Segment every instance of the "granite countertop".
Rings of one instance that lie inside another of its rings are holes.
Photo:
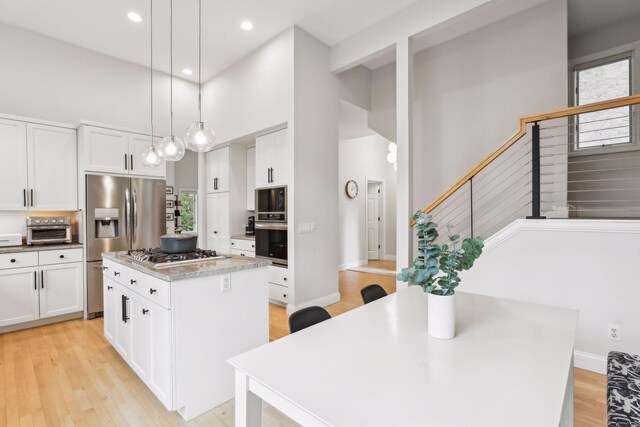
[[[41,251],[56,250],[67,249],[82,248],[84,244],[78,243],[68,243],[66,244],[61,244],[39,245],[28,245],[24,244],[20,246],[14,246],[0,247],[0,254],[8,253],[25,252]]]
[[[226,259],[204,261],[202,262],[184,265],[177,265],[172,267],[157,269],[125,257],[126,252],[111,252],[102,254],[103,258],[120,264],[168,282],[188,279],[213,275],[223,274],[232,272],[269,266],[272,262],[269,260],[255,259],[244,257],[228,255]]]
[[[255,241],[255,236],[237,235],[233,236],[231,236],[231,240],[232,239],[246,240]]]

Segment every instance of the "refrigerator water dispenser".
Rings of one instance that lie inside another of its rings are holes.
[[[95,224],[95,234],[96,238],[115,238],[119,237],[119,209],[115,208],[96,208],[94,212]]]

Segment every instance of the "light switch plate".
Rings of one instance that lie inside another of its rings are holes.
[[[315,231],[315,223],[300,223],[298,229],[299,234],[312,233]]]

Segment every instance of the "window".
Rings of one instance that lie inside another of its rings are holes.
[[[188,190],[180,189],[179,196],[179,205],[181,221],[181,227],[184,232],[197,232],[197,190]]]
[[[631,92],[631,54],[629,53],[592,62],[575,67],[576,105],[583,105],[616,98],[629,96]],[[632,143],[631,110],[630,106],[612,109],[579,115],[576,120],[575,139],[575,148],[579,150],[600,147],[608,147]]]

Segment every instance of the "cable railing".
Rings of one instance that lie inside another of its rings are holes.
[[[640,218],[640,149],[635,140],[640,123],[638,108],[640,94],[521,118],[519,131],[503,145],[485,159],[422,211],[432,214],[440,226],[440,240],[446,239],[446,224],[455,224],[458,235],[488,237],[515,220],[522,218],[536,219],[553,218]]]

